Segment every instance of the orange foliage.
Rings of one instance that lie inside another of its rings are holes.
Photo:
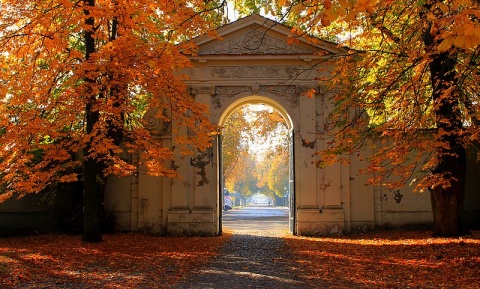
[[[271,193],[276,192],[280,197],[285,193],[285,181],[288,185],[288,138],[285,120],[281,113],[272,107],[259,107],[244,105],[232,112],[222,128],[222,158],[223,174],[227,191],[240,191],[246,196],[259,189],[264,189]]]
[[[195,143],[194,147],[202,150],[209,147],[214,128],[208,121],[205,109],[194,102],[182,82],[181,70],[190,64],[185,54],[194,53],[193,45],[183,42],[211,29],[215,24],[207,18],[207,11],[213,11],[212,3],[201,0],[187,1],[112,1],[108,0],[82,1],[3,0],[0,9],[0,119],[0,169],[3,173],[1,180],[7,189],[21,194],[40,191],[48,184],[59,182],[71,182],[78,179],[79,168],[86,158],[92,158],[103,165],[103,174],[133,174],[137,166],[125,157],[126,153],[141,152],[141,162],[145,162],[153,174],[170,176],[174,173],[166,161],[171,159],[173,147],[154,139],[141,117],[151,107],[163,112],[157,116],[167,123],[175,119],[177,126],[189,131],[181,136],[177,130],[164,132],[175,138],[178,134],[179,143]],[[91,112],[99,114],[91,130],[86,128],[86,108]],[[90,34],[94,42],[94,51],[88,51],[87,39]]]
[[[337,109],[330,115],[330,124],[322,135],[327,141],[327,149],[319,153],[321,165],[337,161],[349,161],[361,150],[367,151],[374,148],[375,152],[366,171],[372,176],[369,183],[397,187],[412,181],[419,191],[428,188],[448,188],[458,183],[465,177],[458,169],[450,169],[455,162],[464,163],[462,150],[475,146],[480,138],[478,126],[480,114],[478,94],[480,79],[480,5],[478,1],[468,0],[438,1],[342,1],[313,0],[308,2],[283,1],[283,6],[289,6],[298,14],[290,13],[289,17],[295,19],[293,34],[309,33],[319,35],[335,35],[346,53],[336,61],[336,68],[331,79],[325,79],[325,84],[334,88],[336,93],[333,99]],[[377,138],[375,142],[365,142],[373,138]]]
[[[218,254],[220,248],[229,238],[228,233],[221,237],[204,238],[194,237],[158,237],[139,234],[117,234],[104,236],[104,242],[97,244],[83,244],[77,236],[57,235],[46,235],[27,237],[20,237],[0,239],[0,287],[5,288],[32,286],[39,288],[81,287],[90,288],[167,288],[194,269],[203,266]]]
[[[290,237],[285,240],[294,257],[299,269],[300,277],[314,288],[460,288],[471,289],[480,287],[480,281],[478,277],[480,273],[480,235],[478,231],[469,236],[455,239],[429,238],[430,232],[381,232],[349,237],[325,238]]]

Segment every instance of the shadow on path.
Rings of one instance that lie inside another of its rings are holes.
[[[233,233],[232,237],[224,246],[219,256],[207,267],[195,271],[186,279],[176,284],[173,288],[217,289],[248,288],[303,289],[307,287],[296,278],[294,263],[281,238],[288,233],[288,210],[284,208],[264,207],[246,207],[226,212],[223,218],[223,224],[226,230]]]

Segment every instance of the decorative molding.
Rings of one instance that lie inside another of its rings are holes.
[[[206,165],[210,164],[213,158],[213,152],[212,148],[209,148],[208,150],[204,152],[198,151],[198,152],[195,158],[190,158],[190,165],[194,167],[199,170],[195,172],[200,178],[200,179],[197,184],[197,186],[203,186],[207,184],[209,184],[209,180],[208,180],[206,171],[205,169]]]
[[[292,108],[294,108],[298,107],[299,103],[299,95],[298,91],[294,85],[279,85],[275,86],[263,86],[261,87],[261,91],[267,92],[271,94],[275,95],[283,99],[289,103]]]
[[[273,78],[286,79],[295,79],[305,71],[300,66],[288,66],[282,65],[284,66],[222,66],[210,67],[210,76],[213,78],[232,78],[239,79],[252,78],[259,79],[257,78],[269,79]]]
[[[189,75],[190,77],[194,77],[197,73],[196,69],[192,67],[188,67],[190,68],[187,68],[184,70],[185,74]]]
[[[297,89],[300,93],[305,92],[311,89],[315,89],[316,93],[317,94],[318,94],[320,90],[320,86],[317,84],[302,84],[300,85],[296,85]]]
[[[215,93],[215,89],[214,86],[192,86],[194,87],[190,87],[190,94],[194,96],[201,94],[213,95]]]
[[[214,95],[212,97],[212,104],[213,108],[218,109],[222,107],[226,99],[228,99],[232,98],[237,95],[242,94],[240,93],[250,92],[251,90],[249,86],[216,86]]]
[[[226,54],[236,54],[234,55],[243,54],[255,55],[264,54],[313,54],[313,51],[302,48],[294,45],[290,45],[284,40],[278,39],[267,34],[256,30],[252,30],[236,38],[222,42],[215,46],[200,51],[199,55]]]
[[[149,130],[152,136],[161,136],[171,132],[171,124],[170,122],[166,122],[160,117],[159,116],[159,109],[150,109],[144,114],[143,119],[143,124],[146,129]]]
[[[290,104],[291,108],[296,108],[299,104],[299,95],[298,91],[294,85],[281,85],[261,86],[219,86],[215,87],[215,92],[212,98],[212,105],[214,109],[218,109],[222,107],[228,100],[240,94],[245,93],[259,94],[266,93],[274,95],[283,99]]]

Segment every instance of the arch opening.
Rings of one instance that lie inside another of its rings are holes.
[[[252,95],[250,96],[242,97],[234,101],[225,109],[223,113],[220,117],[218,122],[218,126],[223,127],[229,116],[238,108],[245,105],[253,105],[255,104],[269,106],[276,110],[281,114],[284,119],[288,129],[293,129],[293,123],[289,113],[281,104],[274,100],[268,97],[257,95]]]
[[[263,230],[289,230],[295,234],[294,210],[295,206],[294,189],[293,127],[290,116],[282,106],[269,98],[257,96],[251,96],[234,101],[223,113],[219,121],[222,131],[219,140],[219,204],[223,211],[220,215],[220,232],[223,226],[235,231],[255,228]]]

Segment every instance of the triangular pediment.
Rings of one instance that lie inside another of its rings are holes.
[[[205,54],[282,54],[306,54],[313,53],[314,51],[295,45],[290,45],[284,40],[273,37],[258,30],[251,30],[237,37],[225,41],[221,41],[209,47],[200,50],[200,55]]]
[[[259,15],[251,15],[219,28],[216,32],[217,38],[205,35],[194,39],[199,48],[198,55],[289,55],[298,54],[305,55],[319,53],[323,55],[328,54],[335,54],[339,51],[335,44],[317,39],[312,40],[305,37],[295,38],[295,41],[288,41],[291,36],[291,28],[287,26],[274,21]]]

